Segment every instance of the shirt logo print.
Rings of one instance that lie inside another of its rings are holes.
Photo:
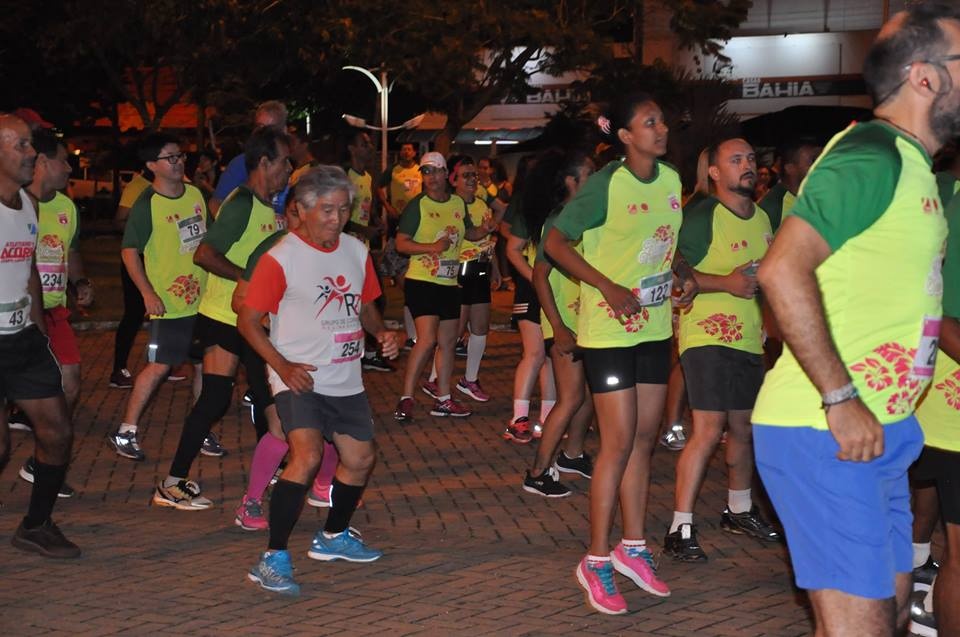
[[[731,244],[731,250],[734,252],[744,249],[748,248],[748,242],[744,239],[739,242],[735,242]]]

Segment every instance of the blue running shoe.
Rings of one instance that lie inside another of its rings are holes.
[[[322,530],[317,532],[313,540],[308,556],[313,559],[324,561],[330,561],[340,559],[352,562],[372,562],[382,557],[383,553],[364,544],[359,534],[352,529],[348,529],[332,538],[326,538]]]
[[[256,566],[249,571],[248,578],[266,590],[292,596],[300,596],[300,587],[292,577],[293,568],[288,550],[281,551],[265,552]]]

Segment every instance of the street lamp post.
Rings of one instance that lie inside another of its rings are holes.
[[[389,131],[416,127],[424,119],[424,114],[419,115],[397,126],[388,126],[389,93],[392,87],[387,83],[387,71],[381,67],[379,80],[369,69],[356,66],[343,66],[342,70],[352,70],[362,73],[372,81],[378,93],[380,101],[379,107],[380,119],[380,126],[371,126],[362,118],[343,113],[342,118],[352,126],[380,131],[381,137],[381,171],[386,171],[388,162],[387,143],[387,135]]]

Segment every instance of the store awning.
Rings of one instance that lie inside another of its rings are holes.
[[[493,143],[516,144],[533,139],[540,135],[550,116],[560,110],[557,104],[495,104],[487,106],[463,127],[455,139],[455,143],[462,144],[488,145]],[[396,139],[400,142],[428,143],[432,141],[446,124],[446,116],[438,113],[429,113],[417,128],[401,132]]]

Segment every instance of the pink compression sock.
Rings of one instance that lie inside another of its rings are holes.
[[[339,457],[335,447],[332,443],[325,441],[322,461],[314,482],[314,489],[320,492],[325,492],[331,484],[339,461]]]
[[[251,467],[250,477],[246,494],[247,498],[261,500],[265,490],[287,452],[289,447],[286,442],[275,437],[268,432],[260,440],[254,452]]]

